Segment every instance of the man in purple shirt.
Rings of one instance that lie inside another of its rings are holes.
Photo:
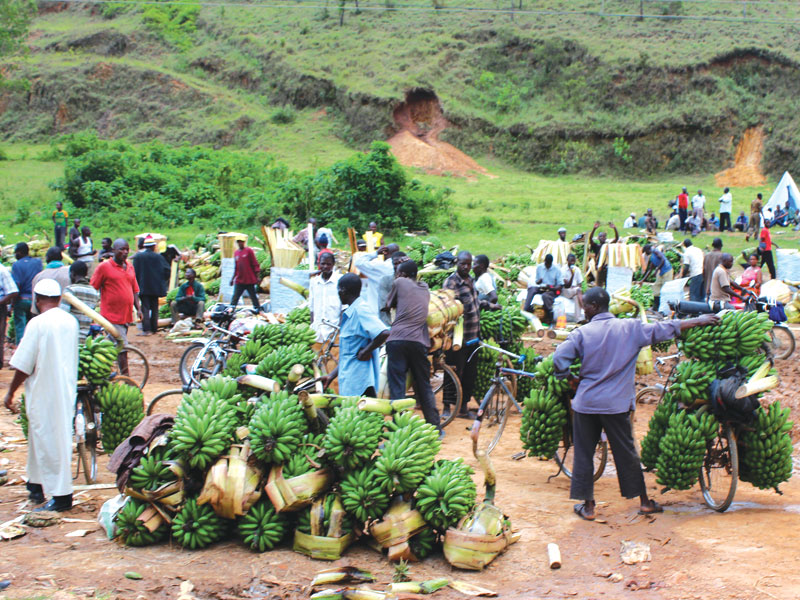
[[[575,330],[557,349],[554,355],[555,375],[561,379],[569,377],[572,385],[578,389],[572,402],[574,457],[570,498],[584,501],[574,506],[575,513],[587,520],[595,519],[595,502],[593,492],[593,456],[602,431],[606,432],[616,466],[621,494],[627,498],[640,497],[640,514],[663,512],[659,504],[647,496],[640,460],[634,445],[629,414],[635,407],[635,365],[640,348],[676,337],[680,332],[693,327],[719,323],[719,318],[714,313],[688,320],[675,320],[646,324],[638,319],[617,319],[608,311],[609,295],[603,288],[593,287],[584,296],[584,311],[589,323]],[[582,359],[579,379],[575,379],[568,369],[576,358]]]

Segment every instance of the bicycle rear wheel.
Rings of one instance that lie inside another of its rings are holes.
[[[796,342],[792,331],[787,327],[775,325],[770,332],[770,336],[772,340],[771,344],[775,358],[783,360],[789,358],[795,349]]]
[[[493,436],[486,449],[487,454],[490,454],[498,444],[505,428],[510,414],[514,410],[515,406],[512,398],[507,395],[503,390],[498,387],[496,393],[505,399],[505,404],[500,411],[500,417]]]
[[[96,446],[82,442],[78,442],[77,446],[78,462],[79,460],[78,470],[83,469],[84,473],[84,477],[87,484],[92,484],[96,483],[97,469]]]
[[[572,429],[571,424],[568,424],[564,436],[554,457],[555,461],[568,478],[572,479],[573,448],[572,439]],[[593,480],[597,481],[602,475],[608,460],[608,442],[601,439],[598,443],[593,457],[594,469]]]
[[[179,374],[182,382],[185,386],[191,383],[198,385],[202,381],[216,375],[223,370],[224,365],[204,343],[196,342],[189,345],[182,355],[179,365]]]
[[[183,390],[179,388],[177,389],[171,389],[160,393],[151,400],[147,407],[146,413],[148,416],[155,413],[175,415],[183,397]]]
[[[120,350],[118,357],[118,363],[121,375],[129,377],[133,380],[140,389],[145,386],[149,376],[149,364],[145,355],[141,350],[133,346],[126,346]],[[127,357],[127,368],[123,368],[125,364],[123,358]]]
[[[720,435],[709,443],[700,471],[700,484],[705,504],[710,508],[718,512],[725,512],[732,502],[736,491],[738,480],[738,451],[735,439],[730,427],[726,424],[721,427]]]
[[[432,384],[434,378],[439,378],[441,382],[434,391],[434,396],[437,409],[440,415],[440,426],[443,428],[450,424],[456,416],[461,411],[462,403],[462,389],[460,381],[458,377],[451,367],[442,362],[435,370],[432,379]],[[450,386],[454,391],[454,401],[452,405],[447,405],[450,411],[449,415],[445,416],[444,407],[445,409],[444,398],[445,388]]]

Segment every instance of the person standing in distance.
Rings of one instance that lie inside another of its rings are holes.
[[[719,211],[720,224],[719,228],[721,232],[728,231],[733,231],[731,223],[732,199],[732,195],[729,187],[725,187],[723,195],[719,199],[720,206]]]
[[[235,268],[230,283],[233,287],[233,296],[231,302],[232,307],[236,307],[243,293],[247,293],[250,298],[254,308],[260,312],[260,306],[256,290],[260,268],[252,248],[247,247],[244,239],[237,239],[238,248],[234,254]]]
[[[133,264],[139,289],[139,296],[141,303],[143,316],[142,323],[142,335],[151,335],[157,332],[158,322],[159,298],[166,295],[166,289],[170,274],[170,266],[161,254],[155,251],[157,243],[153,237],[149,235],[144,239],[144,251],[136,254],[133,259]]]
[[[52,213],[52,220],[54,224],[54,245],[57,246],[63,250],[65,246],[65,239],[67,231],[68,216],[68,212],[63,209],[63,205],[60,201],[56,203],[56,209]]]
[[[309,290],[309,301],[311,313],[311,326],[317,334],[317,342],[323,342],[333,330],[332,326],[325,323],[325,321],[338,325],[341,314],[341,305],[337,287],[340,276],[334,269],[335,264],[334,257],[331,253],[320,254],[319,267],[319,274],[311,278]]]
[[[42,263],[40,259],[29,256],[29,248],[26,243],[20,242],[15,247],[14,252],[16,261],[11,267],[11,273],[18,290],[18,295],[13,304],[13,317],[15,337],[15,342],[18,346],[23,337],[26,325],[32,318],[33,290],[33,278],[42,271]]]
[[[6,334],[6,328],[10,309],[14,304],[18,296],[18,288],[13,278],[9,269],[0,264],[0,370],[4,365],[4,353]]]
[[[73,418],[77,388],[79,323],[70,315],[59,308],[61,288],[54,279],[43,279],[34,287],[34,297],[40,314],[28,324],[26,334],[10,361],[10,365],[15,371],[4,401],[5,407],[13,413],[20,411],[14,400],[14,395],[20,385],[25,384],[26,413],[28,420],[28,447],[27,468],[29,499],[36,504],[44,503],[46,493],[52,496],[51,500],[37,510],[67,511],[72,507],[72,482],[71,467]]]
[[[685,224],[688,217],[688,213],[689,199],[686,187],[682,187],[682,191],[678,196],[678,213],[680,221],[680,230],[685,231],[686,229]]]
[[[690,300],[694,302],[703,302],[705,297],[703,267],[704,261],[704,255],[701,249],[693,245],[692,241],[688,238],[683,241],[684,250],[681,277],[688,277],[688,283],[690,291]]]

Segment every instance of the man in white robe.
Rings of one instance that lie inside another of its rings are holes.
[[[5,406],[12,412],[18,412],[18,407],[14,402],[14,395],[20,385],[25,384],[25,406],[28,419],[28,451],[27,468],[29,497],[36,505],[44,502],[45,494],[52,496],[51,500],[37,510],[69,510],[72,506],[72,481],[71,472],[72,434],[77,382],[78,358],[78,324],[75,318],[60,308],[61,287],[54,279],[43,279],[33,288],[34,298],[40,314],[29,322],[25,335],[10,361],[10,366],[16,371],[5,399]]]

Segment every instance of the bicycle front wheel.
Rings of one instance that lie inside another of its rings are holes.
[[[783,360],[789,358],[795,349],[796,342],[792,331],[787,327],[775,325],[770,332],[771,342],[775,358]]]
[[[720,435],[708,444],[707,450],[700,471],[699,480],[705,504],[710,508],[718,512],[724,512],[731,505],[736,491],[738,480],[738,450],[733,433],[728,425],[722,425]]]
[[[487,455],[492,452],[499,442],[504,430],[510,414],[514,408],[514,404],[513,399],[503,392],[503,390],[498,387],[495,391],[496,396],[498,396],[496,403],[497,407],[505,399],[504,405],[499,410],[499,420],[497,422],[493,437],[486,448]]]
[[[183,397],[183,389],[171,389],[160,393],[151,400],[147,407],[146,413],[148,416],[155,413],[175,415]]]
[[[569,434],[564,436],[554,457],[555,461],[568,478],[572,479],[573,447],[571,436],[571,425],[569,425]],[[603,475],[608,458],[608,442],[601,439],[598,443],[593,458],[594,467],[593,480],[596,481]]]
[[[96,483],[97,469],[97,459],[96,446],[85,442],[77,442],[77,452],[79,464],[79,469],[82,468],[84,472],[84,477],[87,485]]]
[[[224,368],[222,364],[207,347],[206,344],[199,342],[191,343],[184,352],[180,360],[179,367],[179,374],[182,382],[185,386],[191,383],[198,384],[205,379],[212,377],[219,373]]]
[[[145,355],[141,350],[133,346],[126,346],[120,350],[118,357],[118,364],[121,374],[128,377],[133,380],[140,389],[145,386],[149,376],[149,364]]]
[[[460,381],[454,370],[448,365],[442,363],[436,370],[431,380],[437,409],[440,415],[440,426],[443,428],[450,424],[456,416],[461,411],[462,403],[462,389]],[[452,404],[445,405],[444,401],[446,390],[450,396],[448,399]],[[434,380],[437,380],[437,387],[433,386]],[[445,413],[445,407],[449,410],[449,414]],[[439,379],[441,382],[440,386],[438,383]]]

